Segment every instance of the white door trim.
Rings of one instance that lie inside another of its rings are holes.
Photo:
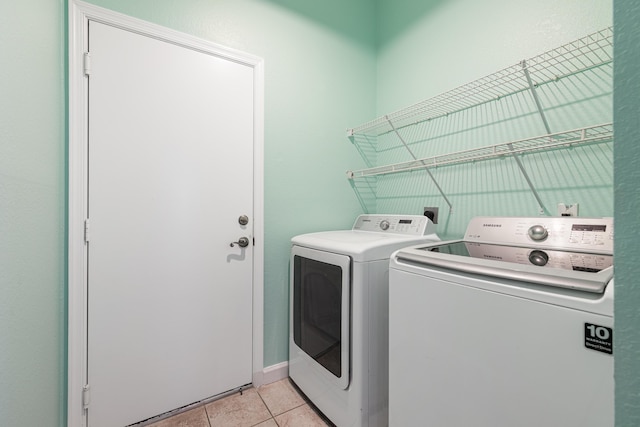
[[[253,269],[253,341],[252,375],[253,383],[257,386],[263,384],[263,346],[264,214],[264,64],[261,58],[232,49],[192,36],[89,4],[78,0],[72,0],[69,11],[69,118],[68,173],[68,332],[67,425],[71,427],[86,426],[86,414],[83,401],[90,397],[82,391],[87,382],[87,282],[85,228],[84,224],[87,217],[87,141],[88,81],[85,77],[85,54],[88,43],[88,21],[92,20],[214,55],[250,66],[254,69],[254,194],[253,231],[255,238]]]

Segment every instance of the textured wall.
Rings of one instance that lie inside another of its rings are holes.
[[[614,344],[616,393],[616,427],[640,426],[640,331],[638,327],[640,323],[640,265],[637,260],[640,247],[638,220],[640,216],[640,192],[637,187],[640,180],[640,130],[638,126],[640,117],[640,82],[638,75],[640,68],[640,4],[635,0],[614,0],[615,37],[614,114],[615,137],[615,223],[616,227],[615,248],[615,340]]]
[[[287,359],[288,327],[288,275],[289,239],[295,234],[317,230],[349,227],[361,208],[343,174],[349,167],[361,161],[344,136],[349,123],[362,121],[374,114],[375,90],[373,11],[368,0],[298,4],[301,2],[246,0],[217,0],[153,1],[95,0],[96,4],[254,54],[265,58],[266,99],[265,112],[265,333],[264,361],[267,366]],[[65,77],[66,0],[27,0],[0,5],[0,51],[4,63],[0,70],[0,290],[0,426],[63,426],[66,412],[65,239],[66,204]]]
[[[361,208],[344,176],[344,170],[365,167],[355,149],[346,141],[344,129],[493,71],[611,23],[610,0],[536,2],[524,1],[414,0],[378,1],[378,24],[369,1],[302,2],[291,0],[188,0],[177,2],[166,0],[95,0],[94,3],[264,57],[266,69],[266,179],[265,366],[286,360],[289,238],[296,233],[348,227]],[[0,55],[4,58],[0,73],[0,312],[0,426],[64,426],[66,369],[65,313],[65,62],[65,0],[24,0],[0,5]],[[616,104],[616,281],[616,349],[617,425],[640,425],[637,375],[640,338],[636,330],[640,293],[632,280],[640,274],[632,254],[637,251],[638,171],[638,113],[637,58],[639,10],[635,0],[615,0],[618,46]],[[374,47],[375,27],[378,33],[378,64]],[[376,112],[376,72],[379,92]],[[426,50],[432,42],[437,51]]]
[[[65,318],[64,314],[65,206],[64,78],[63,31],[63,1],[27,0],[19,2],[3,2],[0,8],[0,55],[3,59],[0,71],[0,426],[25,426],[30,425],[53,426],[61,424],[64,416]]]
[[[526,0],[460,0],[402,1],[403,7],[393,0],[378,0],[377,115],[383,115],[447,91],[612,25],[612,2],[608,0],[544,0],[533,2]],[[462,235],[470,218],[477,215],[537,216],[540,207],[512,158],[435,169],[432,173],[453,205],[452,214],[435,186],[424,173],[397,174],[378,179],[376,211],[419,212],[423,206],[440,206],[440,222],[438,231],[444,238],[456,238]],[[581,216],[613,216],[613,149],[610,143],[576,149],[522,156],[522,161],[549,214],[557,215],[557,203],[580,203]],[[427,123],[424,131],[403,129],[404,139],[424,141],[411,147],[419,158],[507,142],[545,134],[546,130],[536,110],[530,93],[526,92]],[[612,69],[610,65],[581,75],[568,78],[537,88],[552,133],[612,121]],[[412,159],[398,142],[397,153],[390,149],[378,155],[378,163],[395,163]]]

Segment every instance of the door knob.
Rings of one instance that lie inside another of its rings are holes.
[[[236,244],[240,247],[242,247],[243,248],[248,246],[249,244],[249,239],[246,237],[241,237],[237,242],[233,242],[229,245],[232,247]]]

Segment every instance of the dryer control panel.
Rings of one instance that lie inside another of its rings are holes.
[[[613,253],[613,239],[614,235],[612,218],[549,217],[476,217],[470,221],[465,236],[465,240],[478,242],[529,247],[553,248],[592,253]]]
[[[373,215],[365,214],[359,216],[356,220],[352,229],[355,230],[371,232],[384,232],[393,234],[421,236],[435,233],[435,226],[427,217],[419,215]]]

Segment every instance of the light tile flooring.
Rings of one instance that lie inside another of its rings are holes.
[[[287,378],[274,383],[265,385],[258,388],[250,388],[237,393],[149,425],[148,427],[290,427],[320,427],[333,426],[330,422],[325,420]]]

